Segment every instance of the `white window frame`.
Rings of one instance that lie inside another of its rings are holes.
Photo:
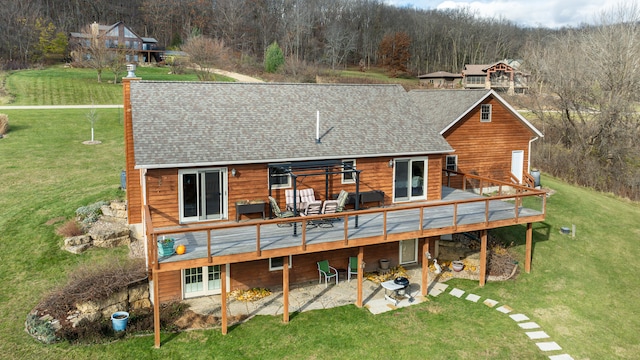
[[[492,114],[492,108],[491,104],[481,104],[480,115],[480,121],[483,122],[491,122]]]
[[[456,155],[446,155],[445,162],[445,169],[448,170],[453,171],[457,171],[458,167],[458,156]],[[450,168],[449,159],[452,158],[454,159],[453,168]],[[458,174],[456,174],[451,174],[451,176],[454,176]]]
[[[354,184],[356,181],[356,175],[355,171],[350,173],[342,173],[341,180],[341,184]],[[354,159],[346,159],[341,161],[344,163],[345,162],[352,162],[352,169],[356,170],[356,160]],[[344,164],[342,167],[342,171],[345,171]],[[345,178],[345,176],[351,176],[351,178]]]
[[[283,270],[284,268],[284,266],[283,265],[275,266],[273,264],[273,259],[280,259],[285,257],[283,256],[284,257],[270,258],[269,259],[269,271],[274,271]],[[292,255],[289,255],[288,268],[291,269],[292,265]]]
[[[291,188],[292,186],[292,182],[291,180],[292,178],[290,174],[287,175],[287,183],[285,184],[272,184],[271,179],[271,169],[275,169],[272,167],[268,167],[267,175],[268,177],[268,185],[273,189],[282,189]],[[281,167],[289,167],[289,165],[282,164],[284,165]],[[274,165],[279,165],[277,164],[271,164]]]
[[[207,221],[228,219],[228,173],[227,168],[201,168],[181,169],[178,171],[179,211],[180,223],[189,223]],[[202,173],[208,171],[220,171],[223,179],[222,198],[222,206],[220,218],[205,219],[201,219],[197,217],[184,217],[183,198],[183,174],[197,174],[198,177]]]

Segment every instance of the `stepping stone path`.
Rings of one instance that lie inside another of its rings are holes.
[[[538,348],[545,353],[559,352],[563,349],[555,341],[540,341],[543,339],[548,340],[550,337],[546,332],[542,331],[537,323],[530,321],[529,317],[520,313],[508,315],[509,317],[517,323],[522,330],[534,330],[524,332],[532,341],[539,341],[535,343]],[[447,291],[448,285],[441,283],[436,283],[428,294],[435,297]],[[549,355],[549,360],[574,360],[571,356],[565,353]],[[458,288],[454,288],[449,291],[449,295],[462,299],[465,294],[464,290]],[[494,310],[504,314],[509,314],[514,310],[506,304],[502,304]],[[481,300],[481,296],[469,293],[463,298],[471,302],[477,303]],[[500,303],[498,301],[488,298],[481,302],[488,307],[493,308]]]

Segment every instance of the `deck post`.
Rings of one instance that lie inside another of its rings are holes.
[[[487,259],[487,230],[481,230],[481,234],[480,236],[481,240],[480,263],[479,285],[484,286],[486,281]]]
[[[227,293],[226,280],[227,276],[226,271],[226,264],[220,264],[221,276],[221,317],[221,331],[223,335],[227,334]]]
[[[289,322],[289,263],[288,265],[289,260],[289,256],[283,256],[283,323],[288,324]]]
[[[360,308],[363,306],[363,280],[364,264],[363,260],[364,254],[364,247],[360,246],[358,250],[357,261],[358,266],[357,279],[357,297],[356,306]]]
[[[429,282],[428,281],[429,262],[430,253],[429,255],[430,248],[429,244],[430,242],[430,238],[423,238],[422,257],[422,275],[421,290],[421,294],[424,298],[428,293],[428,286]]]
[[[530,273],[531,269],[532,253],[532,223],[527,223],[526,236],[526,244],[525,265],[525,269],[526,273]]]
[[[156,271],[152,272],[153,286],[153,305],[154,327],[154,348],[160,348],[160,317],[159,294],[159,277]]]

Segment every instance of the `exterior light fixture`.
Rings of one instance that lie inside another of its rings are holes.
[[[389,160],[388,165],[389,168],[392,168],[393,166],[393,160]]]
[[[236,177],[237,172],[238,171],[234,168],[233,167],[231,171],[232,177]]]

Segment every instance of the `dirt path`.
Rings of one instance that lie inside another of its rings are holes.
[[[229,77],[235,79],[239,82],[263,82],[265,81],[242,74],[227,71],[218,69],[214,69],[213,72],[217,74]]]

